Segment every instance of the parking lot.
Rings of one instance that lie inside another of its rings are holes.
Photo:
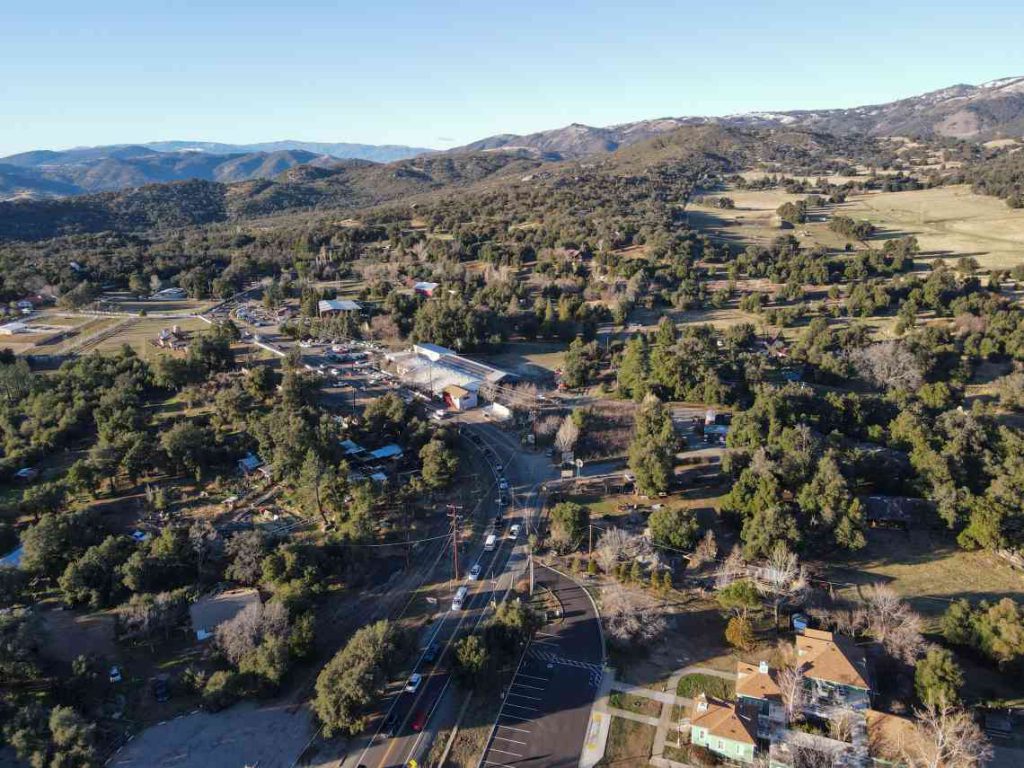
[[[575,766],[578,762],[589,719],[590,709],[601,682],[603,653],[598,620],[592,604],[581,587],[554,571],[541,567],[537,571],[537,585],[551,592],[561,606],[561,616],[541,629],[527,649],[507,690],[482,761],[483,765],[509,768],[528,765]]]

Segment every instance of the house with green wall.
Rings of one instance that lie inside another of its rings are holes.
[[[742,763],[753,763],[757,738],[757,709],[709,698],[703,693],[695,700],[691,713],[690,723],[691,727],[690,739],[692,744],[705,748],[725,758]]]

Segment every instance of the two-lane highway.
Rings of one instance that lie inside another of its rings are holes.
[[[518,454],[518,447],[497,430],[487,425],[465,425],[464,429],[476,445],[487,454],[493,468],[500,465],[511,486],[508,495],[512,503],[505,508],[503,530],[487,527],[487,533],[495,532],[497,540],[493,551],[481,546],[474,559],[468,559],[460,569],[465,576],[475,564],[480,566],[480,576],[477,580],[463,579],[453,589],[463,586],[468,590],[461,609],[447,604],[423,645],[424,651],[413,670],[423,678],[416,691],[407,691],[398,685],[385,703],[386,715],[375,723],[370,742],[356,757],[345,761],[346,766],[365,766],[369,768],[391,768],[408,765],[410,760],[421,757],[429,749],[435,728],[430,719],[450,690],[452,647],[459,638],[479,627],[489,614],[493,604],[504,599],[525,569],[526,561],[526,528],[538,511],[532,506],[536,499],[536,488],[545,473],[550,471],[550,464],[532,455]],[[495,472],[493,516],[499,509],[497,502],[499,473]],[[522,529],[518,537],[512,540],[508,532],[517,523]],[[519,495],[520,478],[527,481],[525,494]],[[437,665],[433,667],[425,657],[435,655]],[[434,654],[427,653],[432,646],[436,649]],[[389,739],[387,731],[394,733]]]

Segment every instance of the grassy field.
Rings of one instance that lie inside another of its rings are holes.
[[[656,730],[654,726],[614,717],[611,724],[604,757],[597,765],[602,766],[637,766],[646,764],[651,757]]]
[[[162,329],[177,325],[183,332],[195,332],[209,329],[209,324],[197,319],[184,319],[178,320],[139,318],[122,331],[100,342],[94,347],[101,352],[109,352],[119,350],[123,344],[129,344],[143,359],[151,359],[169,352],[156,346],[152,343]]]
[[[964,255],[974,256],[984,268],[1010,268],[1024,261],[1024,211],[1010,209],[998,198],[972,194],[968,187],[959,185],[918,191],[867,195],[855,197],[839,208],[843,214],[868,220],[884,230],[885,234],[915,234],[924,252],[938,256],[957,258]]]
[[[832,209],[836,213],[870,221],[880,229],[883,237],[914,235],[919,239],[925,261],[939,257],[954,259],[964,256],[974,256],[984,268],[1010,268],[1024,261],[1024,211],[1010,209],[998,198],[973,194],[964,184],[925,190],[891,193],[875,193],[853,196],[844,204]],[[688,209],[691,225],[713,230],[718,237],[740,244],[745,243],[765,244],[781,234],[791,233],[810,247],[818,245],[841,249],[846,241],[828,230],[826,221],[812,221],[790,230],[781,230],[771,225],[774,212],[781,204],[802,199],[803,195],[789,194],[780,189],[768,190],[729,190],[723,193],[735,201],[735,210],[721,210],[695,204]]]
[[[835,560],[828,572],[832,580],[850,584],[841,591],[849,597],[860,596],[867,585],[880,582],[889,584],[910,602],[913,608],[933,623],[947,608],[952,599],[965,598],[975,602],[985,599],[995,600],[1007,596],[1024,599],[1024,575],[990,553],[961,551],[953,541],[928,531],[902,532],[877,530],[869,532],[869,545],[858,554]]]

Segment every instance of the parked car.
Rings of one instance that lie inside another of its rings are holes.
[[[115,665],[110,668],[109,673],[109,682],[113,684],[121,683],[123,679],[122,673],[119,667]]]
[[[405,687],[405,692],[414,693],[418,690],[422,682],[422,675],[418,673],[413,673],[409,679]]]

